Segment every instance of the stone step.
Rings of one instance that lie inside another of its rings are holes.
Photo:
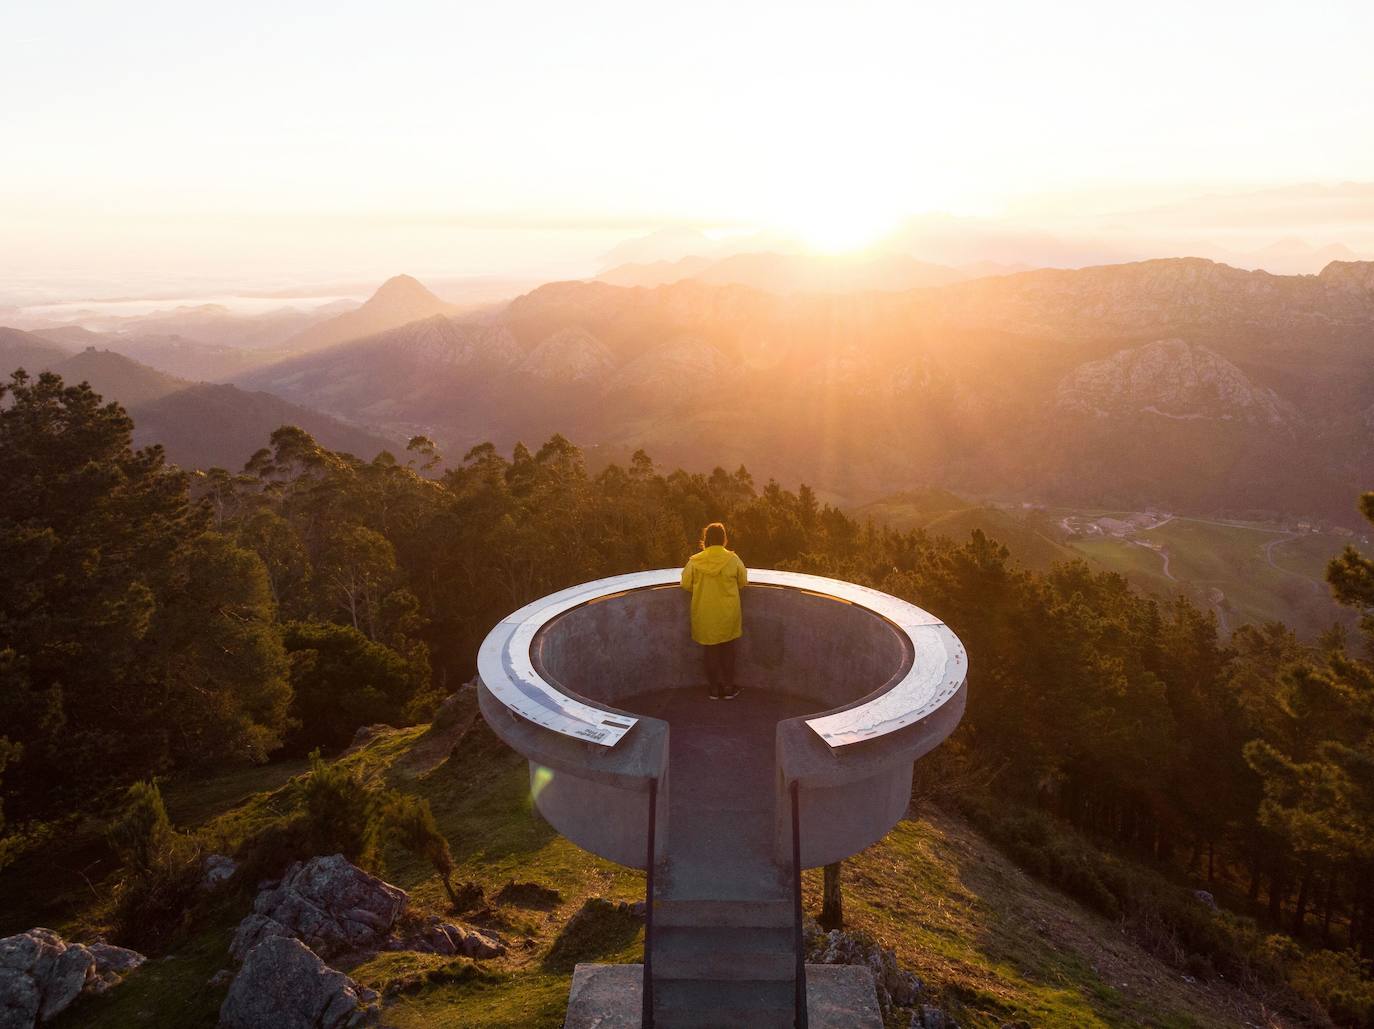
[[[791,902],[791,880],[778,866],[764,856],[737,852],[721,854],[720,850],[703,849],[696,854],[682,852],[688,848],[679,848],[672,858],[660,866],[655,896],[661,901],[716,901],[749,902],[758,900]]]
[[[656,901],[654,911],[655,926],[693,926],[791,928],[794,921],[794,903],[788,900],[746,900],[671,898]]]
[[[792,1029],[795,1013],[795,989],[792,981],[711,981],[670,979],[654,981],[654,1008],[656,1029]]]
[[[655,987],[656,1029],[709,1029],[740,1026],[749,1029],[792,1029],[795,995],[793,983],[708,982],[668,980]],[[637,1029],[641,1026],[642,966],[578,964],[574,972],[565,1029]],[[866,967],[807,964],[809,1026],[813,1029],[883,1029],[872,976]]]
[[[792,981],[795,973],[795,957],[792,932],[785,928],[671,927],[660,928],[655,926],[653,955],[655,979],[717,981]]]

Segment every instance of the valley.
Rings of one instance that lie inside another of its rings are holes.
[[[479,442],[505,447],[562,434],[590,452],[628,456],[640,448],[670,467],[748,467],[759,479],[809,483],[825,500],[859,506],[922,482],[970,495],[1074,508],[1157,509],[1231,521],[1315,520],[1354,529],[1360,520],[1349,502],[1374,464],[1374,377],[1366,343],[1374,329],[1374,262],[1332,262],[1318,275],[1275,276],[1193,258],[1071,270],[1042,269],[894,290],[826,291],[845,281],[817,279],[806,290],[777,292],[694,276],[648,287],[581,281],[549,283],[504,303],[473,310],[440,298],[411,276],[394,276],[361,305],[341,311],[332,303],[263,331],[267,315],[188,310],[174,326],[163,313],[101,333],[76,324],[35,327],[16,358],[42,344],[107,349],[179,378],[228,383],[279,397],[397,443],[419,433],[434,439],[451,463]]]
[[[1044,571],[1057,562],[1082,559],[1095,569],[1120,573],[1136,586],[1165,602],[1180,594],[1216,616],[1223,635],[1242,625],[1282,621],[1305,639],[1313,639],[1336,623],[1352,630],[1355,618],[1331,600],[1324,578],[1327,563],[1350,544],[1367,557],[1374,556],[1370,536],[1339,527],[1317,527],[1308,522],[1262,523],[1196,518],[1151,511],[1058,508],[967,500],[945,491],[927,490],[899,494],[852,509],[853,516],[900,529],[915,528],[961,540],[976,529],[1003,544],[1023,567]]]
[[[279,420],[300,423],[326,444],[370,458],[419,434],[435,440],[450,467],[479,442],[504,448],[561,433],[583,448],[594,468],[645,451],[664,466],[747,468],[758,481],[807,482],[822,499],[897,528],[919,527],[960,539],[980,527],[1032,569],[1081,557],[1165,598],[1179,591],[1215,613],[1223,629],[1281,618],[1311,639],[1340,615],[1321,585],[1321,571],[1360,523],[1350,500],[1374,467],[1374,373],[1364,355],[1374,324],[1374,263],[1332,261],[1319,276],[1276,276],[1193,259],[983,276],[894,261],[835,279],[820,261],[745,254],[711,264],[685,261],[631,274],[631,266],[592,282],[557,282],[476,312],[442,299],[409,275],[390,278],[363,304],[324,303],[311,316],[204,308],[95,320],[96,332],[75,323],[0,336],[4,364],[61,367],[136,410],[137,442],[163,442],[174,462],[237,468]],[[897,269],[935,279],[902,289],[835,292]],[[952,492],[937,504],[899,492],[915,481]],[[1132,512],[1173,511],[1173,520],[1144,525]],[[198,426],[212,410],[218,427],[212,439]],[[1000,498],[991,506],[955,496]]]

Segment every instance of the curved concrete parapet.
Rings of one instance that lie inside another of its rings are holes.
[[[956,636],[934,616],[895,597],[839,580],[782,571],[752,570],[743,598],[746,633],[740,643],[738,680],[749,690],[774,691],[810,713],[776,722],[775,811],[778,859],[790,853],[790,810],[784,801],[792,781],[800,786],[803,864],[810,867],[842,859],[882,837],[907,809],[913,762],[952,733],[964,709],[967,658]],[[490,632],[478,655],[482,713],[500,737],[530,760],[533,797],[539,810],[558,831],[586,849],[633,868],[645,866],[649,782],[659,780],[658,856],[670,852],[668,722],[636,710],[636,696],[703,686],[699,648],[691,642],[679,569],[663,569],[598,580],[550,595],[513,613]]]

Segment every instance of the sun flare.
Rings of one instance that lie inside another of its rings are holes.
[[[841,255],[863,251],[877,243],[895,228],[896,219],[887,214],[859,209],[845,204],[831,207],[819,207],[787,220],[786,229],[810,251],[821,255]]]

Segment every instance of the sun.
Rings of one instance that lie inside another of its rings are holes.
[[[836,256],[861,252],[872,247],[895,229],[898,219],[890,211],[882,209],[877,205],[864,203],[863,198],[850,196],[837,201],[819,197],[782,221],[783,230],[798,238],[808,251],[821,255]]]

